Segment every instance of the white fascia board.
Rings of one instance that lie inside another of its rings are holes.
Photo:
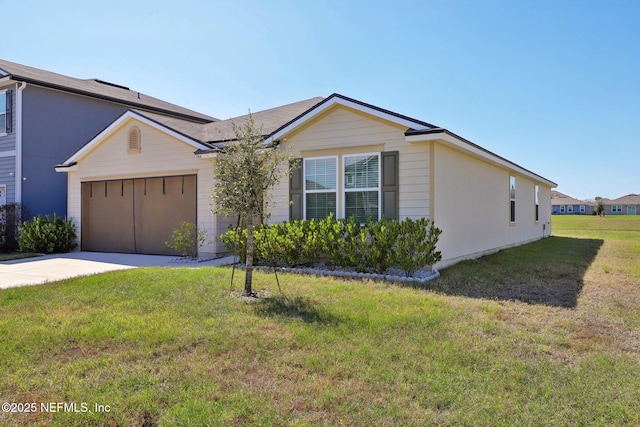
[[[12,85],[16,83],[17,82],[13,80],[12,81],[11,76],[0,77],[0,87],[2,87]]]
[[[124,122],[130,118],[147,125],[157,130],[173,137],[191,146],[197,150],[199,149],[206,150],[210,148],[191,139],[139,114],[132,111],[127,111],[86,144],[79,150],[75,152],[72,156],[65,160],[63,164],[68,164],[76,162],[88,152],[101,143],[106,138],[121,126]]]
[[[336,105],[341,105],[349,108],[405,127],[409,129],[424,129],[425,125],[376,109],[337,96],[330,99],[271,136],[264,141],[267,144],[280,139],[305,123],[321,114]]]
[[[410,143],[428,142],[432,141],[441,143],[452,148],[488,162],[495,165],[517,173],[533,180],[547,185],[553,188],[557,187],[557,184],[542,177],[492,153],[473,145],[466,141],[446,132],[438,132],[427,134],[405,136],[405,140]]]
[[[76,165],[70,166],[59,166],[55,167],[55,171],[58,172],[62,173],[73,172],[77,171],[78,168],[76,163]]]

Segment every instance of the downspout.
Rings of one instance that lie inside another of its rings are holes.
[[[16,153],[15,162],[15,201],[21,203],[22,201],[22,146],[23,148],[22,139],[22,117],[23,113],[22,108],[22,91],[27,87],[27,82],[23,82],[18,88],[16,100],[16,136],[15,149]]]

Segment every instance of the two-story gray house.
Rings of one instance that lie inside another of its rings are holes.
[[[211,123],[217,119],[140,93],[123,86],[96,79],[79,79],[6,61],[0,59],[0,205],[20,201],[33,214],[55,214],[67,216],[67,178],[65,174],[56,173],[54,167],[128,110],[135,109],[200,124]]]

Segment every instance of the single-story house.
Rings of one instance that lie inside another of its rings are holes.
[[[267,142],[278,142],[282,150],[292,150],[300,168],[273,190],[270,222],[279,222],[299,218],[321,218],[331,213],[338,217],[352,216],[398,219],[427,217],[443,230],[438,246],[443,256],[439,267],[550,236],[550,191],[556,184],[445,129],[338,94],[324,98],[315,98],[251,114],[255,123],[261,125]],[[55,169],[68,174],[68,215],[75,222],[82,250],[170,254],[164,243],[181,221],[195,222],[207,232],[208,240],[202,252],[220,253],[226,250],[217,238],[236,220],[213,215],[210,196],[213,188],[213,170],[224,143],[234,138],[231,123],[243,123],[247,116],[205,124],[200,124],[132,109],[122,115]]]
[[[603,200],[606,215],[640,215],[640,194],[633,194],[633,193],[613,200],[607,199]]]
[[[591,202],[576,199],[555,190],[551,192],[551,202],[552,214],[557,215],[572,215],[576,214],[583,215],[594,215],[595,204]]]

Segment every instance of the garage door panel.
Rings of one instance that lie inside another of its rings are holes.
[[[82,183],[82,250],[94,251],[174,255],[177,253],[166,246],[165,242],[170,240],[174,231],[185,221],[196,223],[196,175],[148,178]]]
[[[135,221],[136,239],[138,243],[138,250],[141,253],[158,254],[174,254],[174,252],[163,243],[168,241],[166,220],[167,200],[163,193],[164,178],[148,178],[136,180],[135,195],[136,217]]]
[[[130,253],[135,252],[135,241],[133,233],[133,180],[119,180],[117,181],[109,181],[82,183],[82,250],[93,251],[118,252]]]

